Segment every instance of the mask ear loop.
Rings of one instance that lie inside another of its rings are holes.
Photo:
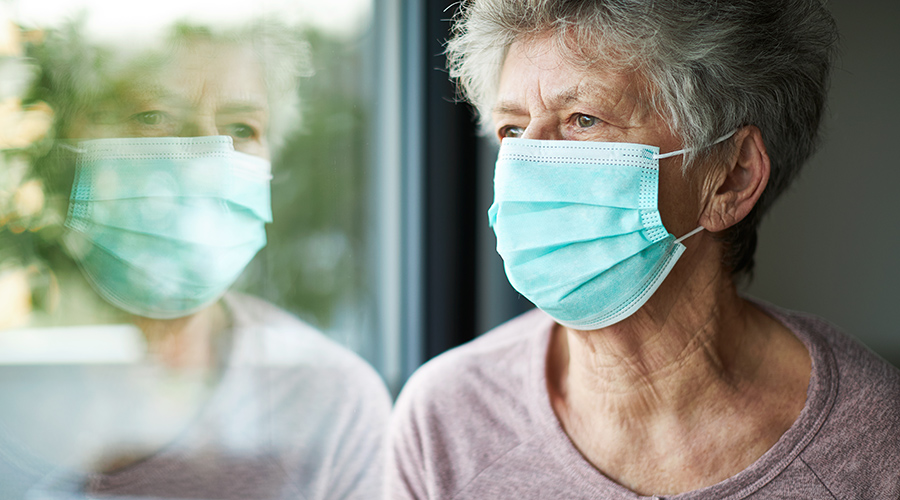
[[[698,226],[697,228],[693,230],[681,237],[675,240],[675,244],[680,243],[690,237],[706,229],[702,226]]]
[[[652,158],[657,160],[671,157],[683,154],[691,150],[692,149],[687,148],[685,149],[677,150],[672,152],[660,154],[658,153],[652,155]],[[723,136],[722,136],[706,147],[710,147],[726,140],[735,134],[738,130],[735,130]]]
[[[79,148],[63,143],[60,142],[56,144],[56,145],[61,148],[77,153],[85,153],[88,151],[85,149]]]
[[[652,155],[653,159],[662,159],[674,156],[680,155],[690,150],[691,149],[684,149],[662,154],[656,154]],[[698,227],[681,237],[675,240],[675,244],[680,243],[690,237],[706,229],[702,226],[698,226]],[[713,146],[726,140],[735,134],[738,130],[735,130],[723,136],[722,136],[708,146]]]

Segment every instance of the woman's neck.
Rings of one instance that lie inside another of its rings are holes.
[[[640,493],[678,493],[714,484],[744,469],[768,450],[797,418],[803,406],[810,373],[810,359],[805,347],[785,327],[739,296],[729,276],[718,271],[678,265],[657,292],[639,311],[622,322],[597,331],[578,331],[557,325],[548,351],[547,376],[551,404],[564,429],[581,453],[607,476]]]
[[[216,338],[228,328],[229,319],[225,308],[218,302],[207,308],[189,316],[168,320],[162,320],[139,317],[134,317],[134,322],[144,333],[151,359],[165,366],[175,369],[205,370],[214,369],[216,362]]]
[[[644,415],[658,411],[674,411],[695,406],[698,397],[714,388],[724,389],[738,385],[744,380],[752,377],[759,364],[758,350],[763,348],[762,339],[755,343],[747,330],[752,328],[753,318],[743,301],[732,291],[711,296],[683,295],[671,303],[650,302],[637,313],[623,322],[598,331],[579,331],[560,326],[556,335],[559,347],[565,353],[566,389],[590,397],[595,404],[606,404],[613,413],[622,412],[626,415],[636,411]]]

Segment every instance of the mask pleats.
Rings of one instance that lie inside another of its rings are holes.
[[[83,142],[76,164],[75,178],[66,223],[66,246],[98,293],[114,305],[134,314],[155,318],[172,318],[184,316],[207,306],[219,298],[266,243],[265,223],[271,221],[270,166],[265,160],[234,152],[228,137],[104,139]]]
[[[497,236],[497,250],[503,259],[508,278],[514,288],[562,324],[576,328],[602,328],[622,319],[639,308],[664,278],[683,248],[663,226],[657,207],[659,166],[653,155],[658,148],[635,144],[505,139],[502,143],[495,172],[495,198],[488,214],[490,223]]]

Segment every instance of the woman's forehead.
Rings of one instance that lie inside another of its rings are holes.
[[[556,43],[553,38],[547,36],[516,41],[509,48],[501,70],[496,101],[493,107],[494,112],[501,112],[527,105],[529,100],[538,101],[549,108],[561,108],[579,102],[590,102],[616,108],[627,107],[648,110],[647,100],[648,88],[646,81],[639,72],[600,62],[590,64],[580,63]]]
[[[138,100],[164,102],[186,108],[205,100],[242,103],[244,107],[267,108],[267,91],[264,70],[252,51],[229,44],[211,44],[205,43],[195,47],[181,47],[157,59],[155,64],[135,64],[135,70],[119,75],[119,87],[128,90],[128,96]]]

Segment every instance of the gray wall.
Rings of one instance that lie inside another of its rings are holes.
[[[842,51],[833,79],[822,145],[792,189],[781,198],[763,224],[757,256],[757,273],[747,293],[782,306],[811,312],[828,319],[900,367],[900,327],[897,320],[900,303],[900,221],[900,116],[900,2],[895,0],[850,2],[845,0],[830,4],[842,34]]]

